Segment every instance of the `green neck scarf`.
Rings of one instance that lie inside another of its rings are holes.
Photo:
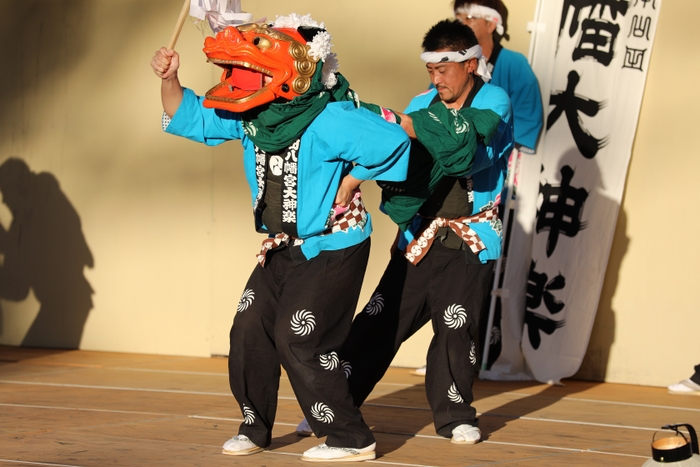
[[[412,142],[408,172],[406,181],[393,183],[382,182],[382,201],[384,210],[402,231],[406,230],[422,205],[435,190],[444,176],[462,177],[470,173],[479,142],[488,143],[497,130],[501,117],[490,109],[465,108],[455,112],[447,108],[441,101],[428,107],[410,114],[418,142]]]
[[[349,87],[349,83],[340,73],[336,73],[338,83],[329,91],[321,81],[322,69],[323,62],[318,62],[316,71],[313,77],[311,86],[307,92],[288,102],[271,104],[250,110],[242,114],[242,119],[245,132],[255,145],[267,152],[277,152],[286,148],[301,136],[306,129],[324,109],[328,103],[338,101],[353,101],[359,106],[359,101],[356,94]]]

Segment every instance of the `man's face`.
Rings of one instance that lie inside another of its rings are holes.
[[[473,85],[473,76],[472,74],[476,67],[476,59],[471,59],[467,61],[459,63],[455,62],[429,63],[426,66],[432,82],[439,94],[441,100],[450,108],[460,108],[467,96]],[[441,52],[446,50],[439,50],[436,52]]]

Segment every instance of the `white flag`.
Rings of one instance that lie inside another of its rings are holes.
[[[206,20],[215,33],[231,25],[242,24],[251,22],[253,14],[241,12],[241,0],[191,0],[190,5],[190,16],[194,17],[200,20]]]

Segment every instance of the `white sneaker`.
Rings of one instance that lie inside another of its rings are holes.
[[[238,455],[242,456],[254,454],[263,451],[263,448],[256,445],[247,437],[244,435],[238,435],[233,437],[224,443],[222,453],[228,455]]]
[[[455,444],[466,444],[471,445],[475,444],[479,441],[481,437],[481,433],[478,427],[475,427],[467,424],[460,425],[452,430],[452,437],[451,442]]]
[[[418,376],[425,376],[426,374],[426,365],[423,366],[410,371],[411,374]]]
[[[373,443],[365,448],[358,449],[352,448],[332,447],[322,444],[312,448],[304,452],[301,458],[302,460],[312,462],[345,462],[371,460],[376,458],[375,448],[377,443]]]
[[[691,380],[687,379],[675,384],[668,386],[668,391],[670,394],[693,395],[700,395],[700,386]]]
[[[308,437],[313,435],[313,431],[310,426],[306,418],[304,418],[298,425],[296,428],[296,434],[299,436]]]

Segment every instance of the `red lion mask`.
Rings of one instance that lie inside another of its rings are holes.
[[[296,29],[286,28],[274,29],[266,24],[249,24],[237,27],[230,26],[221,31],[214,37],[206,37],[204,51],[209,61],[225,69],[220,82],[206,93],[204,106],[238,112],[242,112],[270,102],[280,97],[291,100],[309,90],[319,60],[309,57],[307,42]]]

